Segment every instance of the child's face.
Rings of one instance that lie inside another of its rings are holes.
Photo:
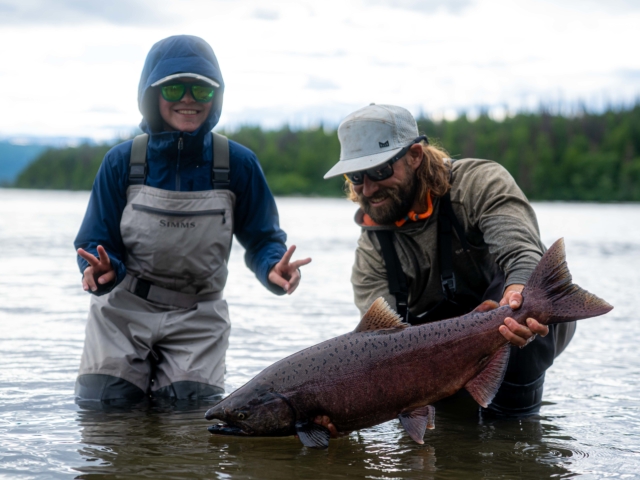
[[[165,131],[173,131],[192,132],[198,129],[208,117],[212,106],[212,101],[205,103],[196,102],[193,98],[188,88],[183,97],[177,102],[170,102],[164,99],[159,91],[159,109]],[[179,83],[193,83],[194,79],[186,77],[179,79]]]

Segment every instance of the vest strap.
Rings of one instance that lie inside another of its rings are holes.
[[[453,269],[452,232],[452,220],[449,213],[453,213],[451,205],[450,195],[448,191],[441,199],[441,203],[438,218],[438,245],[440,268],[440,275],[443,295],[446,300],[453,301],[456,291],[456,281]]]
[[[463,229],[455,215],[452,207],[449,191],[440,200],[440,206],[437,221],[438,227],[438,238],[437,247],[443,297],[430,311],[418,316],[427,318],[444,303],[455,303],[455,295],[457,288],[456,279],[453,270],[453,253],[452,236],[454,229],[464,249],[469,252],[469,246]],[[396,297],[397,312],[406,323],[413,323],[416,318],[411,315],[408,308],[408,287],[405,275],[393,243],[395,232],[391,230],[374,230],[380,244],[383,258],[387,272],[387,277],[390,293]]]
[[[396,310],[404,322],[409,323],[408,294],[408,288],[405,275],[402,269],[397,253],[393,244],[394,232],[390,230],[374,230],[380,244],[383,257],[387,272],[387,276],[390,293],[396,297]]]

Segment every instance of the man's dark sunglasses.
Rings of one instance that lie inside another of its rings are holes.
[[[392,158],[381,165],[365,170],[358,171],[345,174],[345,177],[354,185],[362,185],[364,182],[364,177],[365,173],[371,181],[381,181],[390,178],[394,172],[393,165],[405,155],[413,145],[422,141],[428,142],[428,137],[424,135],[416,138],[412,143],[405,147]]]

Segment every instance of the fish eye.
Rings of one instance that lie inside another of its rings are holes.
[[[242,412],[239,412],[237,415],[237,419],[240,420],[244,420],[246,418],[246,414]]]

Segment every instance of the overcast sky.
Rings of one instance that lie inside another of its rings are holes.
[[[104,140],[132,130],[140,121],[136,98],[138,80],[146,54],[154,42],[174,34],[196,34],[209,42],[217,55],[226,84],[225,103],[220,125],[234,127],[244,123],[278,126],[287,122],[297,126],[338,123],[346,114],[371,102],[403,105],[417,114],[423,112],[436,116],[452,116],[458,111],[488,107],[497,115],[506,109],[534,108],[541,102],[555,105],[583,101],[592,106],[633,101],[640,96],[640,0],[385,0],[179,0],[0,0],[0,85],[5,92],[1,97],[0,137],[27,135],[48,136],[88,136]]]

